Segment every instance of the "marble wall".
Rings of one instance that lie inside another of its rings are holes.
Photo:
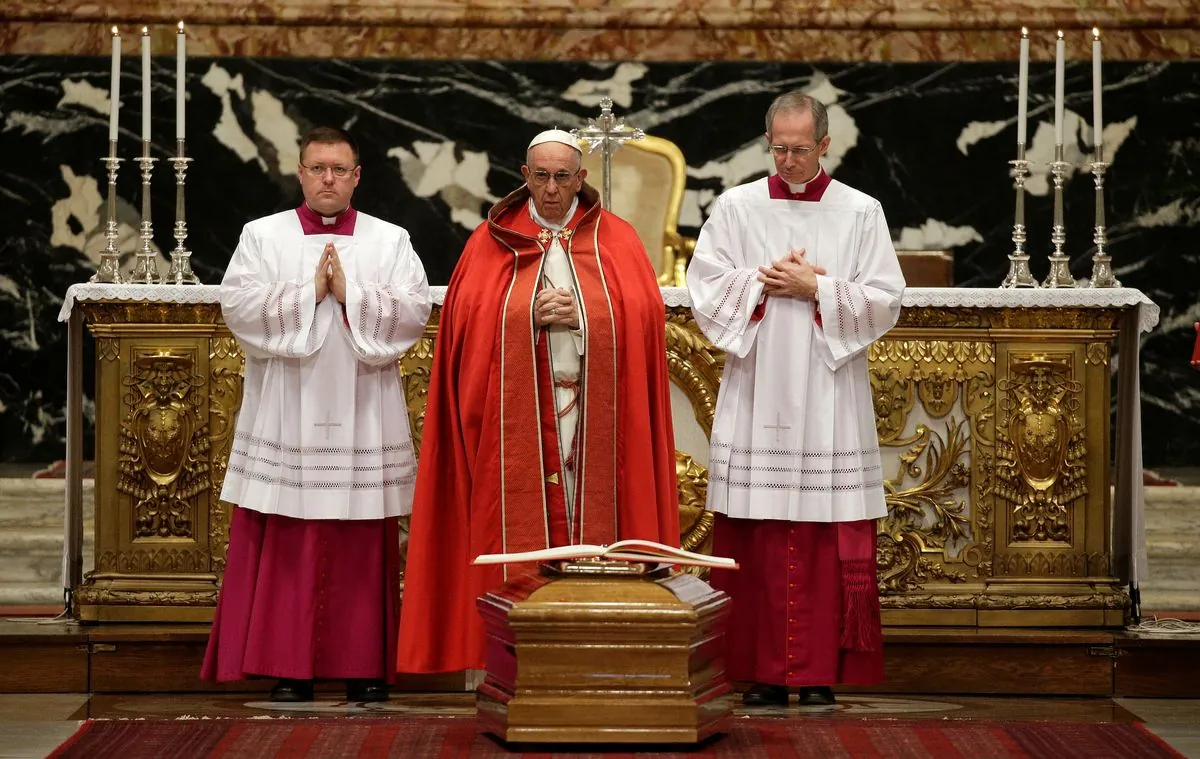
[[[1086,30],[1098,25],[1109,39],[1111,59],[1178,60],[1195,57],[1200,41],[1195,0],[1106,0],[1102,3],[1081,3],[1076,0],[955,0],[951,3],[931,3],[926,0],[841,0],[823,3],[800,3],[793,0],[621,0],[341,0],[336,5],[318,0],[277,0],[247,4],[239,0],[209,0],[201,5],[181,0],[110,0],[100,3],[65,0],[6,0],[0,15],[0,50],[31,54],[99,54],[107,51],[106,31],[111,24],[156,26],[156,44],[168,49],[171,25],[184,18],[193,30],[195,52],[200,55],[465,60],[805,60],[894,61],[1005,60],[1016,56],[1011,33],[1025,25],[1036,33],[1064,29]],[[1049,48],[1033,54],[1047,57]]]
[[[802,87],[831,104],[831,174],[881,199],[899,247],[954,249],[959,284],[993,287],[1005,272],[1013,199],[1005,167],[1015,141],[1015,35],[998,27],[1028,23],[1034,30],[1029,158],[1046,162],[1052,153],[1052,26],[1069,27],[1067,159],[1081,165],[1090,141],[1090,68],[1086,62],[1086,27],[1106,21],[1105,140],[1110,150],[1109,237],[1119,277],[1163,306],[1163,323],[1143,344],[1147,464],[1191,465],[1199,461],[1196,379],[1187,365],[1197,305],[1195,276],[1200,162],[1197,38],[1189,15],[1170,2],[1109,3],[1103,17],[1085,15],[1066,2],[1039,3],[1035,11],[1010,3],[967,2],[954,19],[924,12],[919,2],[895,0],[883,14],[869,2],[785,22],[773,3],[637,0],[618,14],[599,2],[565,12],[550,3],[391,2],[359,0],[331,19],[328,5],[302,0],[242,10],[230,0],[217,0],[189,17],[188,110],[189,151],[196,159],[188,178],[188,207],[194,268],[206,282],[217,282],[244,221],[297,203],[297,139],[310,126],[327,123],[349,127],[361,141],[364,176],[355,205],[409,228],[433,283],[446,283],[462,244],[489,204],[516,186],[525,143],[540,128],[581,126],[608,94],[629,123],[680,144],[690,171],[681,227],[694,236],[717,193],[764,174],[770,163],[758,138],[766,105],[777,92]],[[55,319],[65,287],[90,276],[101,247],[102,171],[108,108],[107,24],[154,21],[153,128],[160,158],[171,143],[174,113],[173,3],[159,3],[149,16],[130,0],[98,5],[13,1],[0,14],[0,208],[0,461],[48,461],[62,457],[66,331]],[[1090,272],[1092,178],[1077,168],[1066,184],[1068,243],[1077,276]],[[132,158],[138,147],[140,73],[131,38],[122,75],[121,153]],[[1035,274],[1045,274],[1051,206],[1044,166],[1030,182],[1029,217]],[[123,248],[129,251],[140,219],[140,187],[128,162],[118,184]],[[172,248],[173,184],[160,164],[152,193],[157,245]]]

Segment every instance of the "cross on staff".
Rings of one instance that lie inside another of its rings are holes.
[[[327,411],[325,422],[318,422],[313,424],[314,427],[320,428],[324,428],[325,432],[325,439],[330,440],[330,432],[332,427],[341,427],[342,423],[335,423],[331,421],[331,412]]]
[[[626,141],[643,139],[645,135],[641,129],[626,126],[623,119],[616,119],[612,112],[612,99],[606,96],[600,100],[601,114],[599,118],[589,119],[588,126],[572,130],[573,136],[587,142],[589,153],[600,149],[602,161],[602,204],[605,209],[611,209],[611,157]]]

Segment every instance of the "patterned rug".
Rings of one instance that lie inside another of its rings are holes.
[[[477,730],[473,717],[420,717],[412,718],[217,719],[89,721],[51,755],[52,759],[224,759],[228,758],[281,759],[449,759],[459,757],[549,759],[592,756],[602,759],[634,758],[633,747],[524,747],[526,751],[510,750]],[[730,734],[692,750],[674,752],[660,748],[635,753],[644,759],[689,759],[723,757],[743,759],[858,758],[952,759],[972,757],[981,759],[1086,757],[1093,759],[1137,757],[1151,759],[1181,756],[1137,723],[1004,722],[984,720],[919,720],[743,717],[732,720]]]

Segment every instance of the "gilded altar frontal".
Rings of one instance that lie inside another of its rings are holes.
[[[1031,308],[918,306],[905,308],[897,327],[870,347],[870,378],[885,470],[888,516],[878,522],[877,567],[885,624],[921,626],[1121,626],[1130,602],[1113,567],[1110,426],[1111,349],[1129,307]],[[180,304],[93,300],[75,306],[96,344],[96,562],[74,594],[75,615],[84,620],[204,621],[211,618],[225,559],[231,508],[219,499],[241,394],[242,356],[215,303]],[[667,345],[675,422],[682,545],[691,550],[711,551],[713,516],[704,509],[707,480],[705,438],[710,433],[724,357],[700,334],[687,307],[668,306]],[[400,362],[414,435],[419,444],[439,316],[436,307],[425,334]]]

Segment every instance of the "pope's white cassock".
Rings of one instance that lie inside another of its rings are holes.
[[[703,228],[687,276],[693,312],[701,331],[727,355],[711,436],[708,508],[719,514],[714,552],[739,558],[740,572],[714,572],[713,584],[729,591],[735,606],[729,673],[731,678],[778,685],[812,686],[875,681],[882,676],[875,566],[875,519],[886,514],[881,463],[868,372],[867,347],[896,324],[905,285],[880,202],[831,178],[823,170],[806,185],[789,185],[777,176],[738,186],[720,196]],[[758,270],[801,248],[811,264],[822,268],[815,301],[765,296]]]
[[[431,308],[425,272],[404,229],[352,209],[325,219],[304,206],[247,223],[220,288],[222,314],[245,354],[244,390],[221,499],[235,505],[227,569],[203,675],[224,681],[254,674],[293,679],[390,677],[394,658],[399,546],[396,517],[410,513],[416,465],[398,359],[423,333]],[[327,243],[334,244],[346,278],[344,307],[331,292],[318,304],[313,275]]]

